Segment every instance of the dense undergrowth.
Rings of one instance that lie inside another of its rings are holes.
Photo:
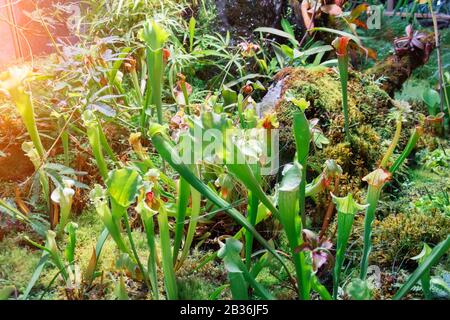
[[[303,42],[301,26],[295,24],[291,9],[286,10],[279,29],[257,25],[250,39],[222,31],[217,10],[209,1],[100,1],[88,1],[76,31],[80,41],[72,45],[57,45],[54,54],[12,67],[0,76],[1,100],[0,111],[0,299],[417,299],[448,299],[449,290],[450,170],[450,146],[448,138],[448,99],[439,106],[437,53],[427,51],[434,38],[415,20],[384,17],[381,30],[364,30],[361,26],[367,8],[344,6],[353,30],[337,15],[328,22],[336,29],[318,27],[314,36]],[[416,60],[419,54],[425,66],[404,66],[412,72],[392,98],[382,85],[397,79],[397,73],[374,77],[373,69],[392,59],[397,63],[406,56]],[[271,163],[265,138],[275,137],[279,134],[278,171],[264,175]],[[441,29],[442,68],[447,71],[450,64],[450,31]],[[213,145],[197,137],[196,130],[209,130],[216,140],[231,132],[232,143]],[[194,155],[197,149],[209,156],[198,161],[177,161]],[[407,50],[397,46],[406,29],[410,35]],[[450,94],[450,74],[444,72],[446,93]],[[230,153],[247,161],[236,163]],[[185,142],[195,149],[178,149]]]

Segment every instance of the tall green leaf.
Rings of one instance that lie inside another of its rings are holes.
[[[311,277],[312,273],[311,266],[307,264],[304,252],[296,252],[296,249],[302,245],[302,222],[297,210],[298,206],[298,201],[299,189],[301,185],[302,175],[302,169],[300,164],[296,163],[293,165],[286,166],[283,172],[284,176],[278,191],[278,201],[280,212],[280,220],[287,235],[296,270],[299,291],[299,295],[302,300],[309,300],[311,287]]]
[[[175,264],[178,257],[178,253],[180,249],[184,233],[184,229],[185,219],[187,208],[189,204],[190,189],[190,185],[184,178],[180,178],[179,182],[178,193],[177,201],[175,235],[173,247],[173,259]]]
[[[190,19],[189,24],[189,43],[190,41],[189,51],[192,52],[193,50],[194,38],[195,34],[196,20],[193,15]]]
[[[231,207],[229,203],[220,197],[197,177],[187,165],[183,163],[178,153],[169,142],[169,141],[164,135],[163,127],[157,124],[152,124],[149,131],[149,135],[152,141],[154,146],[163,159],[167,161],[172,167],[176,171],[191,184],[191,186],[197,190],[213,203],[220,208],[222,208],[236,221],[242,226],[251,231],[257,241],[261,243],[265,248],[277,258],[290,275],[289,270],[281,257],[254,228],[247,220],[244,216],[235,209]]]
[[[172,300],[178,299],[178,295],[177,286],[173,265],[172,250],[171,252],[170,241],[169,226],[167,214],[164,204],[161,203],[158,216],[158,222],[160,233],[161,244],[162,264],[163,268],[165,285],[166,289],[167,299]]]
[[[108,192],[111,197],[116,203],[122,207],[126,208],[135,202],[136,197],[139,189],[142,185],[142,179],[137,171],[129,168],[123,168],[111,171],[106,182],[108,188]]]

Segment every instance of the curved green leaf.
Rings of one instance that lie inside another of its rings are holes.
[[[135,201],[138,191],[142,184],[142,179],[137,171],[127,168],[117,169],[111,172],[110,173],[106,182],[108,188],[108,192],[111,197],[116,203],[122,207],[126,208],[130,206]]]

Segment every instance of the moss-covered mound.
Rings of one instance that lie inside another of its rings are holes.
[[[330,142],[323,145],[321,150],[315,146],[309,157],[309,168],[317,173],[310,172],[313,176],[320,172],[324,163],[328,159],[334,159],[343,169],[345,174],[342,186],[349,191],[358,192],[362,177],[374,169],[388,146],[394,131],[395,123],[387,121],[387,116],[393,105],[389,95],[378,86],[370,77],[355,71],[350,71],[348,86],[348,98],[351,138],[346,142],[343,131],[344,121],[341,103],[341,86],[338,73],[334,69],[322,67],[318,68],[286,68],[276,75],[274,83],[281,83],[281,92],[275,104],[272,108],[266,106],[260,111],[265,112],[275,109],[280,125],[280,152],[282,164],[293,160],[295,152],[295,144],[292,132],[292,115],[296,107],[284,99],[284,95],[288,91],[296,97],[306,99],[310,104],[305,113],[309,120],[315,118],[319,119],[318,125]],[[409,128],[404,127],[400,147],[402,149],[410,132]]]

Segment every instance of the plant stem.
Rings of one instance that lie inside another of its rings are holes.
[[[105,160],[104,157],[100,140],[100,136],[99,132],[98,127],[92,126],[88,126],[87,129],[87,134],[94,156],[95,160],[101,176],[102,176],[103,181],[106,181],[108,174],[109,171]]]
[[[423,128],[418,126],[414,130],[414,131],[409,140],[406,147],[394,163],[390,168],[389,171],[393,174],[402,165],[405,160],[409,155],[415,146],[423,132]]]
[[[158,123],[163,124],[162,99],[162,91],[164,67],[163,50],[163,46],[169,35],[166,32],[159,24],[154,21],[149,21],[144,26],[144,37],[147,47],[147,70],[148,74],[146,98],[141,115],[141,120],[142,130],[146,127],[147,112],[150,104],[156,108]]]
[[[339,69],[341,86],[342,96],[342,105],[344,117],[344,128],[345,136],[348,141],[349,138],[349,125],[348,102],[348,95],[347,91],[348,81],[348,55],[338,55],[338,65]]]
[[[69,135],[66,128],[66,130],[64,130],[61,136],[61,139],[63,147],[64,155],[64,163],[67,168],[70,164],[69,151]]]
[[[34,146],[36,149],[41,159],[43,159],[45,154],[45,150],[41,141],[36,123],[32,101],[30,95],[24,92],[21,94],[14,96],[14,100],[23,120]]]
[[[182,239],[184,234],[184,227],[186,212],[186,210],[189,204],[190,189],[190,185],[182,176],[179,180],[179,186],[177,203],[176,224],[175,231],[175,235],[173,247],[173,261],[174,265],[176,264],[179,250],[181,246]]]
[[[371,240],[372,232],[372,224],[374,220],[376,208],[381,192],[383,186],[377,187],[369,184],[366,202],[369,206],[366,210],[364,222],[364,247],[362,256],[361,260],[360,271],[360,280],[365,280],[366,279],[369,260],[369,256],[372,248]]]
[[[190,114],[189,97],[185,81],[180,81],[181,83],[181,87],[183,95],[185,101],[186,113],[189,114]]]
[[[162,68],[163,64],[162,50],[157,54],[156,52],[154,58],[154,67],[152,72],[153,74],[151,85],[152,87],[151,103],[156,107],[158,123],[161,124],[163,123],[163,118],[161,94],[163,79],[163,72]]]
[[[132,83],[136,92],[138,92],[137,93],[138,102],[141,106],[143,102],[143,98],[144,98],[140,88],[139,81],[137,73],[135,69],[134,68],[131,72],[131,77]]]
[[[255,226],[258,213],[259,200],[257,196],[250,191],[248,193],[248,204],[247,211],[248,213],[247,218],[249,222],[253,227]],[[251,267],[251,259],[253,244],[253,236],[250,231],[246,230],[245,237],[245,246],[246,266],[249,271]],[[259,172],[259,169],[257,165],[251,165],[251,169],[259,183],[261,179]]]
[[[121,207],[123,210],[123,216],[126,230],[129,240],[130,244],[134,257],[143,277],[146,284],[148,288],[151,288],[151,286],[147,272],[144,267],[140,260],[139,256],[137,252],[133,237],[131,232],[131,228],[129,222],[128,214],[125,208]]]
[[[71,210],[71,198],[68,202],[65,198],[61,193],[60,204],[60,217],[57,231],[57,235],[61,235],[64,234],[64,229],[67,224],[69,221]],[[60,192],[63,193],[62,189]]]
[[[304,252],[297,252],[297,249],[302,245],[302,223],[300,218],[297,214],[296,207],[296,201],[298,194],[296,191],[292,192],[279,190],[279,198],[280,220],[284,228],[287,235],[296,272],[297,280],[298,293],[301,300],[310,300],[311,278],[311,268],[306,263]]]
[[[176,267],[176,269],[180,268],[182,264],[188,255],[192,244],[201,209],[201,194],[194,188],[190,187],[191,191],[192,206],[191,210],[190,221],[185,241],[180,259]],[[194,167],[194,171],[197,177],[198,173],[197,167]]]
[[[247,126],[246,123],[243,112],[244,107],[243,106],[243,102],[244,98],[242,94],[240,93],[239,93],[237,101],[237,108],[239,117],[240,125],[242,129],[246,129]]]
[[[166,210],[163,203],[160,203],[158,218],[158,223],[160,231],[161,250],[162,258],[162,264],[163,268],[165,285],[166,289],[167,299],[172,300],[176,300],[178,297],[176,281],[175,274],[173,266],[173,261],[170,244],[169,224]]]
[[[306,185],[307,157],[308,158],[311,135],[310,133],[308,120],[306,118],[304,112],[300,111],[295,111],[293,119],[293,124],[294,134],[297,151],[297,160],[300,165],[301,163],[302,169],[301,180],[299,188],[299,209],[302,222],[303,225],[306,224],[305,207]]]
[[[333,298],[337,299],[341,271],[345,257],[348,242],[351,232],[355,215],[359,211],[365,209],[368,205],[361,205],[355,202],[351,194],[350,194],[345,197],[340,198],[333,195],[332,196],[337,208],[338,213],[337,232],[336,257],[333,272]]]
[[[257,197],[253,195],[252,195],[251,191],[249,191],[248,196],[248,210],[247,208],[248,214],[247,219],[252,226],[255,226],[256,222],[258,208],[259,202]],[[253,242],[253,237],[252,233],[247,230],[246,229],[245,238],[245,249],[246,265],[247,269],[250,269],[251,265],[251,261]]]
[[[100,119],[97,119],[98,125],[98,130],[100,142],[102,147],[110,158],[111,158],[111,160],[117,164],[119,163],[119,162],[114,152],[109,144],[103,129],[103,127],[100,121]]]
[[[156,250],[155,237],[153,217],[152,212],[143,206],[142,207],[142,211],[140,212],[141,216],[147,236],[147,242],[149,250],[148,265],[149,276],[153,294],[153,299],[158,300],[159,298],[158,282],[157,273],[157,254]]]
[[[342,213],[338,212],[338,234],[335,265],[333,271],[333,299],[337,298],[338,289],[339,285],[341,269],[345,258],[345,253],[353,222],[354,218],[354,215]]]
[[[331,199],[325,215],[324,218],[321,230],[319,234],[319,239],[322,239],[326,232],[328,228],[330,222],[333,216],[333,214],[335,206],[332,200]],[[339,179],[339,175],[335,177],[333,194],[338,194]]]
[[[380,164],[381,169],[382,168],[386,168],[386,167],[391,156],[397,145],[400,138],[401,131],[402,127],[402,119],[398,119],[396,125],[396,131],[394,135],[393,139]]]

